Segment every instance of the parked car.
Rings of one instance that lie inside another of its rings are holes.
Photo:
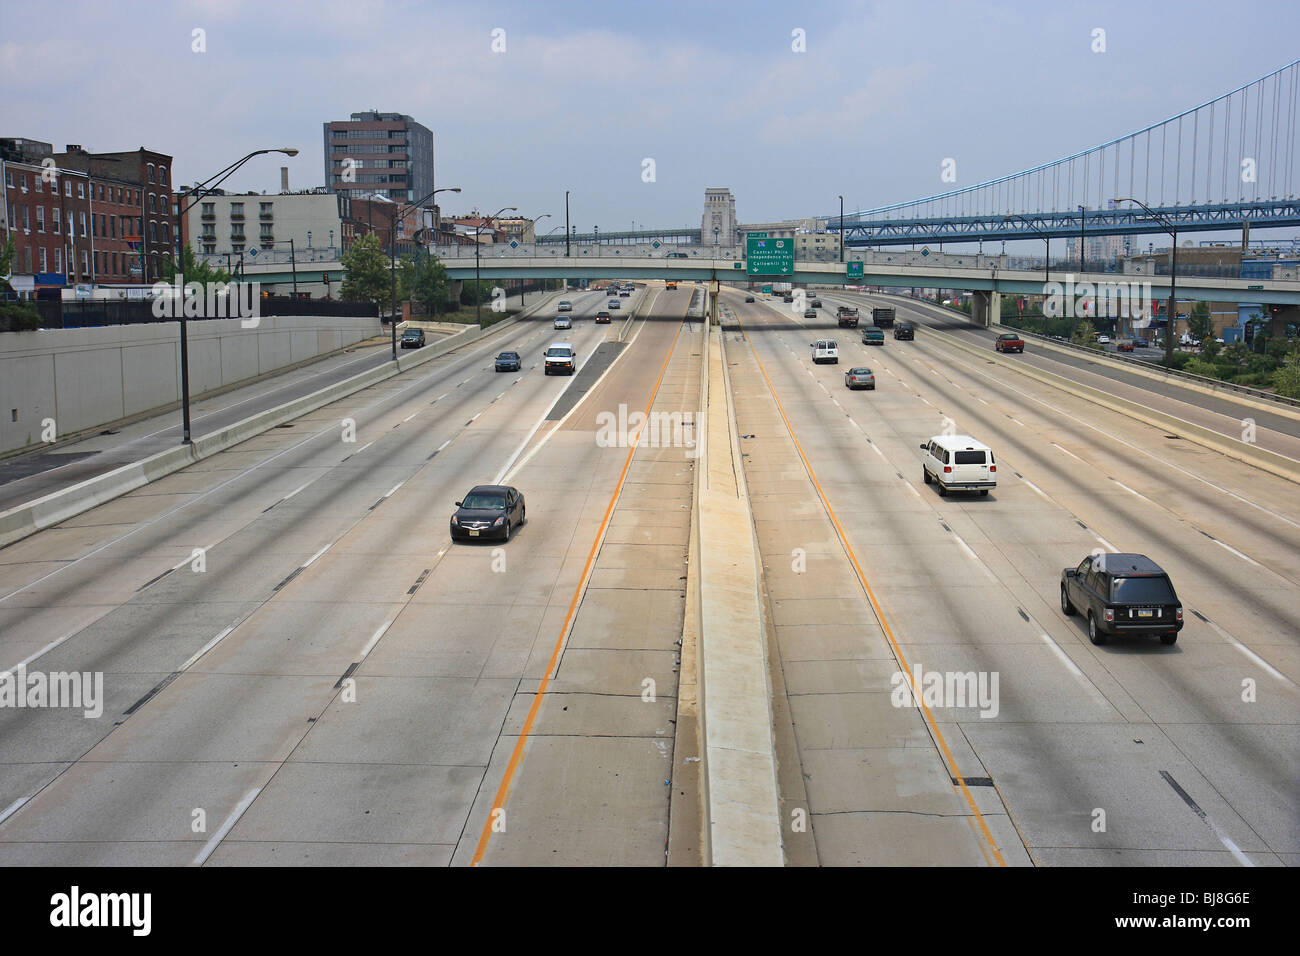
[[[996,485],[996,464],[991,448],[967,435],[937,435],[919,446],[923,451],[923,477],[925,484],[937,483],[940,496],[945,496],[952,490],[977,491],[986,496]]]
[[[1167,573],[1145,555],[1129,553],[1110,554],[1101,553],[1087,556],[1079,565],[1062,571],[1060,584],[1061,608],[1066,615],[1082,614],[1086,619],[1090,640],[1095,645],[1103,645],[1111,635],[1157,634],[1165,645],[1173,645],[1183,625],[1183,609]]]
[[[495,371],[499,372],[506,371],[521,371],[521,359],[517,352],[511,351],[503,351],[496,356],[495,365]]]
[[[915,327],[910,324],[905,322],[900,322],[894,327],[893,336],[896,340],[914,340]]]
[[[569,316],[563,315],[558,315],[554,321],[554,328],[557,330],[568,330],[572,328],[572,322]]]
[[[1098,344],[1104,345],[1111,344],[1111,340],[1110,336],[1104,334],[1098,336],[1096,340]]]
[[[884,333],[882,329],[872,327],[864,330],[862,334],[861,340],[864,345],[878,345],[883,346],[885,343]]]
[[[1116,350],[1119,352],[1133,352],[1135,348],[1134,340],[1130,339],[1119,339],[1116,343]]]
[[[1016,333],[1004,333],[999,335],[995,341],[995,351],[1000,352],[1010,352],[1023,353],[1025,344],[1022,338]]]
[[[450,534],[453,541],[467,540],[473,538],[498,538],[508,542],[512,529],[526,523],[526,510],[524,497],[515,487],[499,485],[476,485],[462,500],[456,502],[456,510],[450,518]]]
[[[863,367],[849,369],[845,374],[845,386],[851,390],[863,388],[871,390],[875,390],[875,381],[874,374],[870,368]]]
[[[562,372],[572,375],[576,369],[576,353],[570,343],[557,342],[552,344],[544,354],[544,375],[550,375],[554,370],[557,374]]]
[[[838,364],[838,350],[836,340],[820,339],[810,344],[812,349],[812,360],[815,365],[826,361],[832,364]]]
[[[597,312],[594,320],[595,324],[607,324],[611,323],[611,318],[610,313],[606,310],[601,310]]]
[[[426,343],[426,339],[424,330],[419,328],[408,328],[403,331],[400,343],[401,349],[414,348],[422,348]]]

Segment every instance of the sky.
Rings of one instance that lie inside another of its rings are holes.
[[[323,185],[322,123],[368,109],[409,114],[434,132],[436,184],[464,190],[443,204],[443,214],[517,206],[523,215],[563,224],[565,189],[571,190],[572,223],[581,231],[699,225],[705,187],[730,187],[742,223],[836,213],[841,193],[849,210],[912,199],[954,187],[940,178],[944,159],[955,159],[958,187],[994,178],[1119,137],[1235,88],[1296,59],[1300,3],[1263,0],[1241,8],[1222,2],[834,2],[498,2],[452,3],[345,0],[166,0],[20,3],[0,0],[0,134],[106,151],[146,146],[175,156],[175,183],[198,183],[254,148],[293,146],[298,157],[258,156],[225,184],[230,189],[279,191],[279,166],[288,165],[293,189]],[[1104,30],[1105,52],[1095,50],[1097,29]]]

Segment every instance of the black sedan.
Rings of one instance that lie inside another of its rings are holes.
[[[408,328],[403,331],[400,343],[401,348],[420,348],[424,346],[426,341],[424,329],[416,328]]]
[[[1096,645],[1105,644],[1109,636],[1156,634],[1166,646],[1174,644],[1183,625],[1183,609],[1168,575],[1160,566],[1144,555],[1131,553],[1102,553],[1087,556],[1078,566],[1062,570],[1060,586],[1061,610],[1066,615],[1080,614],[1085,617],[1091,642]]]
[[[508,372],[513,371],[517,372],[521,370],[521,362],[520,357],[517,352],[511,351],[503,351],[496,357],[495,364],[495,371],[500,372],[504,371]]]
[[[456,502],[457,510],[450,519],[450,534],[453,542],[478,538],[498,538],[503,541],[507,541],[513,528],[523,524],[526,520],[524,496],[514,487],[499,485],[482,485],[473,487],[463,500]]]

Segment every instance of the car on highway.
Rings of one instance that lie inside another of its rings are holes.
[[[792,295],[787,293],[783,297],[783,303],[791,303],[794,301]]]
[[[810,308],[822,308],[822,303],[819,298],[813,298],[809,300],[809,304]]]
[[[503,351],[495,358],[495,371],[499,372],[506,371],[521,371],[521,360],[519,354],[513,351]]]
[[[1144,337],[1140,337],[1133,340],[1136,346],[1145,348],[1150,347],[1150,341]]]
[[[618,298],[613,298],[608,301],[607,306],[608,310],[617,310],[621,309],[621,304]]]
[[[572,328],[572,322],[570,317],[565,315],[560,315],[555,317],[554,322],[554,328],[557,330],[568,330]]]
[[[944,497],[951,491],[977,491],[986,496],[996,485],[996,462],[991,448],[967,435],[937,435],[919,446],[923,452],[923,478],[925,484],[937,483],[939,495]]]
[[[1102,645],[1112,636],[1137,635],[1158,635],[1164,644],[1173,645],[1183,625],[1183,609],[1168,574],[1155,562],[1141,553],[1092,553],[1076,566],[1062,570],[1060,585],[1061,609],[1067,615],[1079,614],[1085,616],[1090,640],[1095,645]]]
[[[1098,336],[1096,340],[1098,344],[1103,345],[1111,344],[1111,339],[1109,335],[1102,335]]]
[[[596,313],[594,320],[595,324],[607,324],[611,323],[611,318],[610,313],[606,310],[601,310]]]
[[[845,386],[851,390],[864,389],[875,390],[875,375],[869,367],[858,367],[847,370],[845,374]]]
[[[829,339],[820,339],[810,344],[812,351],[812,360],[815,365],[826,361],[832,364],[838,364],[838,350],[836,341]]]
[[[900,322],[895,327],[893,331],[893,337],[897,340],[914,340],[915,328],[910,323]]]
[[[1023,353],[1025,344],[1022,338],[1016,333],[1004,333],[999,335],[995,341],[995,351],[1000,352],[1010,352]]]
[[[747,295],[744,301],[747,303],[754,303],[756,298],[752,295]]]
[[[475,538],[497,538],[508,542],[512,529],[526,523],[526,509],[524,497],[515,487],[500,485],[480,485],[472,488],[462,500],[456,502],[456,510],[450,518],[450,534],[453,541],[460,541]]]
[[[572,303],[568,300],[563,300],[558,303],[557,311],[564,312],[572,311]]]
[[[425,333],[423,329],[415,328],[408,328],[403,331],[401,339],[401,348],[405,349],[410,348],[422,348],[426,343]]]
[[[679,252],[670,252],[666,254],[666,258],[673,259],[684,259],[688,258],[687,254]]]
[[[1135,342],[1131,339],[1119,339],[1116,343],[1116,350],[1119,352],[1133,352],[1135,349]]]
[[[876,328],[868,328],[863,331],[861,339],[863,345],[878,345],[883,346],[885,343],[884,333],[882,329]]]
[[[815,308],[810,307],[804,310],[803,317],[806,318],[817,318],[817,312]]]
[[[619,297],[630,297],[631,293],[630,289],[625,288],[619,292]]]
[[[571,343],[557,342],[551,345],[544,354],[544,375],[550,375],[553,371],[558,374],[563,373],[572,375],[576,369],[576,353]]]

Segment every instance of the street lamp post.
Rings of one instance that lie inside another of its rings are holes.
[[[570,246],[571,229],[570,222],[569,201],[570,191],[566,189],[565,196],[565,213],[566,221],[565,225],[566,239],[566,258],[571,255]]]
[[[386,197],[381,197],[393,205],[390,217],[390,253],[391,297],[390,320],[392,357],[395,362],[398,356],[397,338],[396,334],[397,316],[395,255],[396,247],[395,222],[400,210],[403,220],[406,213],[421,206],[435,195],[443,191],[462,192],[460,187],[447,187],[434,190],[419,200],[405,205],[394,203]],[[372,200],[379,197],[377,193],[372,195]]]
[[[183,221],[184,215],[202,196],[205,190],[214,189],[251,158],[267,153],[278,152],[294,158],[298,153],[297,148],[268,148],[254,151],[190,189],[182,189],[177,206],[177,224]],[[187,325],[183,306],[178,309],[179,317],[182,403],[183,444],[191,444],[191,424],[189,382]],[[193,193],[197,197],[186,204],[185,197]],[[142,256],[142,277],[147,278]]]
[[[1013,214],[1012,216],[1003,218],[1002,222],[1006,223],[1016,218],[1022,222],[1030,229],[1045,240],[1046,245],[1045,262],[1044,266],[1045,270],[1045,287],[1050,281],[1050,235],[1036,228],[1023,215]],[[1004,252],[1005,250],[1005,240],[1003,240]],[[1046,294],[1046,287],[1043,292]]]
[[[536,244],[537,245],[536,227],[543,219],[552,217],[551,214],[544,214],[533,220],[534,232],[534,255],[537,254]],[[521,311],[524,307],[524,303],[526,280],[521,278],[520,281]]]
[[[1173,339],[1176,303],[1176,255],[1178,246],[1176,225],[1157,213],[1144,203],[1133,198],[1125,197],[1116,199],[1116,203],[1127,201],[1138,205],[1171,234],[1172,240],[1170,276],[1170,290],[1167,308],[1165,343],[1165,367],[1173,367]]]
[[[475,290],[476,320],[481,331],[482,327],[481,314],[481,247],[480,236],[484,220],[480,216],[480,221],[475,231],[476,263],[476,285]],[[503,207],[494,214],[488,221],[493,221],[506,211],[517,211],[517,207]]]
[[[839,229],[839,240],[840,262],[844,262],[844,198],[841,194],[839,197],[840,206]]]

